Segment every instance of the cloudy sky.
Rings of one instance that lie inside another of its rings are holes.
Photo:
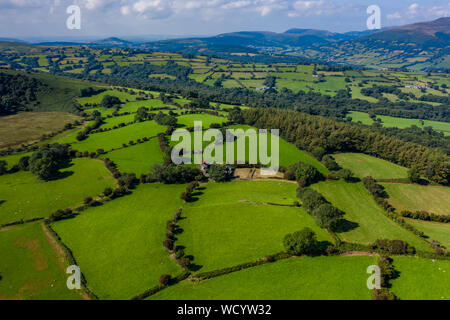
[[[300,0],[0,0],[0,37],[101,36],[168,35],[206,35],[243,30],[261,30],[281,32],[293,27],[323,29],[338,32],[366,29],[367,11],[368,5],[377,5],[381,8],[382,27],[431,20],[436,18],[450,15],[450,0],[310,0],[306,1]],[[69,5],[78,5],[81,10],[81,30],[69,30],[65,24],[69,16],[66,12]]]

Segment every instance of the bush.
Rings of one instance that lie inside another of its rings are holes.
[[[89,205],[93,202],[93,198],[91,197],[86,197],[84,200],[84,204]]]
[[[396,300],[396,298],[394,294],[392,292],[385,288],[380,288],[382,289],[374,289],[373,292],[373,300]]]
[[[296,255],[312,255],[318,252],[318,242],[315,233],[309,228],[304,228],[303,230],[292,233],[294,234],[289,234],[285,236],[283,243],[287,251],[291,252]]]
[[[164,286],[170,285],[169,284],[171,280],[171,276],[167,274],[162,274],[164,275],[161,275],[159,279],[159,283]]]
[[[378,248],[382,250],[388,251],[389,253],[396,254],[407,254],[414,253],[414,248],[410,246],[409,245],[408,243],[402,240],[377,239],[372,245],[373,248]]]
[[[163,245],[167,250],[172,251],[174,248],[174,241],[171,239],[165,239],[163,243]]]
[[[336,171],[340,169],[340,167],[333,157],[330,155],[325,155],[324,157],[323,155],[322,161],[327,169],[331,171]]]
[[[7,173],[8,171],[7,166],[7,162],[3,160],[0,160],[0,175],[3,175]]]
[[[343,180],[347,181],[347,182],[352,180],[353,174],[349,169],[341,169],[336,173],[339,178]]]
[[[344,216],[344,212],[327,203],[325,203],[316,208],[312,213],[317,223],[320,227],[328,229],[332,231],[336,231],[343,216]]]
[[[108,187],[106,188],[105,189],[103,193],[105,197],[106,195],[107,197],[111,195],[113,192],[114,191],[110,188]]]
[[[229,179],[229,175],[225,166],[214,164],[212,165],[211,165],[208,171],[209,177],[213,180],[217,182],[224,182],[228,180]]]
[[[23,171],[27,171],[29,170],[29,166],[30,158],[29,156],[25,156],[20,159],[18,165],[19,169]]]
[[[312,189],[308,188],[302,188],[297,190],[297,196],[301,201],[303,206],[310,214],[316,208],[323,204],[328,203],[324,197],[318,192]]]
[[[296,169],[295,174],[296,180],[302,179],[305,181],[306,185],[307,186],[314,183],[319,181],[322,177],[322,175],[318,172],[316,168],[311,165],[307,164],[302,164]]]

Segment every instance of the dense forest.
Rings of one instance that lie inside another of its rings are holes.
[[[337,152],[361,152],[381,158],[409,168],[415,168],[427,178],[434,182],[445,185],[450,185],[450,157],[438,150],[429,148],[374,132],[367,128],[363,128],[321,117],[315,117],[302,113],[273,109],[252,108],[242,112],[245,123],[260,128],[271,129],[278,128],[285,139],[300,148],[308,150],[314,154],[321,154]]]
[[[42,89],[45,85],[34,78],[21,75],[12,75],[0,73],[0,115],[4,115],[13,114],[22,111],[30,111],[29,104],[32,103],[37,103],[37,92]]]

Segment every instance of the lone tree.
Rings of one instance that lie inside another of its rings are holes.
[[[105,95],[102,100],[101,103],[102,106],[108,108],[110,108],[116,105],[120,105],[121,103],[120,99],[114,96],[106,95]]]
[[[324,228],[328,229],[332,231],[336,231],[341,220],[344,214],[345,213],[336,208],[330,204],[326,203],[321,205],[313,211],[313,215],[318,225]]]
[[[293,234],[289,234],[285,236],[283,243],[287,251],[291,252],[296,255],[311,255],[315,254],[318,250],[318,242],[315,233],[309,228],[305,228],[300,231],[294,232]]]
[[[69,159],[67,147],[63,145],[55,144],[54,145],[41,147],[39,150],[32,154],[31,158],[29,162],[30,171],[41,179],[47,181],[57,177],[59,170],[65,162]]]

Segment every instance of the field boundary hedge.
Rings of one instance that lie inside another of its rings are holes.
[[[53,235],[56,241],[61,247],[65,253],[66,257],[68,261],[69,265],[74,265],[78,266],[78,265],[74,256],[70,248],[66,246],[60,237],[55,230],[51,227],[50,222],[47,218],[43,223],[44,226],[48,231],[51,235]],[[80,270],[81,278],[81,285],[83,289],[83,290],[91,299],[98,300],[99,298],[90,290],[88,286],[87,281],[83,273]]]

